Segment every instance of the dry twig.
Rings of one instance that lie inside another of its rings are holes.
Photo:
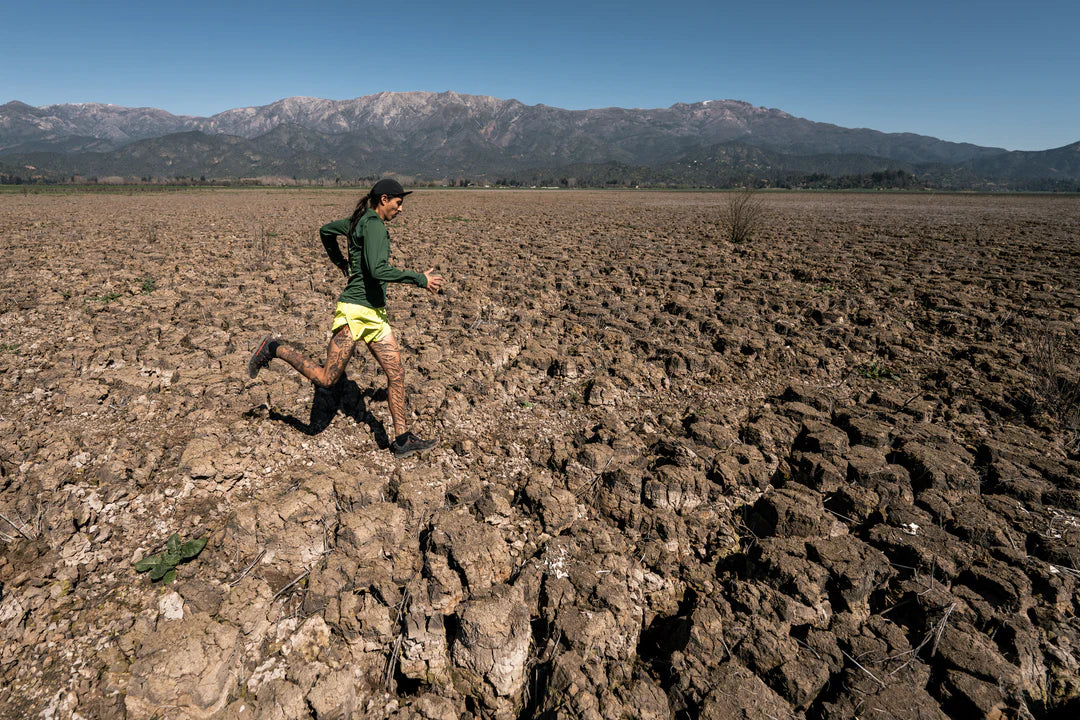
[[[910,659],[888,674],[891,676],[895,675],[915,661],[923,647],[933,638],[934,642],[931,649],[931,657],[934,656],[948,620],[951,614],[957,606],[955,602],[947,607],[942,617],[935,625],[931,627],[922,641],[918,646],[911,650],[896,656],[897,658],[907,654],[911,655]]]
[[[310,574],[310,570],[308,570],[284,586],[273,596],[272,601],[275,600],[291,588],[304,579]]]
[[[266,552],[264,548],[249,565],[242,571],[240,575],[229,583],[230,586],[234,586],[238,584],[254,567],[263,557]]]
[[[403,590],[401,599],[397,607],[397,616],[396,623],[399,629],[389,656],[387,662],[384,674],[384,686],[389,689],[393,675],[393,671],[397,663],[405,634],[404,616],[405,612],[405,608],[410,598],[410,592],[407,587]]]
[[[29,534],[21,527],[17,525],[4,515],[0,513],[0,517],[10,525],[16,530],[24,537],[29,540],[33,540],[36,539]]]
[[[859,662],[846,652],[842,650],[842,654],[856,666],[864,672],[879,685],[882,689],[886,689],[886,684]]]

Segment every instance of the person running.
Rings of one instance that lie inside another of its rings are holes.
[[[387,377],[388,404],[396,436],[390,446],[391,453],[400,458],[434,447],[435,440],[424,440],[409,431],[406,424],[404,372],[400,349],[388,321],[385,308],[387,283],[412,283],[437,295],[445,280],[431,269],[423,273],[395,268],[389,263],[390,239],[386,224],[400,214],[405,196],[409,194],[395,179],[385,178],[375,183],[370,192],[361,199],[350,217],[328,223],[320,229],[320,237],[331,262],[345,273],[347,283],[338,300],[331,328],[332,335],[324,364],[320,366],[293,347],[271,334],[263,338],[248,362],[248,374],[252,378],[275,357],[285,361],[319,388],[331,387],[341,378],[358,342],[363,340]],[[338,235],[347,237],[348,258],[342,255],[338,242]]]

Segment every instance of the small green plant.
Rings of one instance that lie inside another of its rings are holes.
[[[9,353],[15,355],[19,354],[18,350],[19,346],[18,344],[0,343],[0,353]]]
[[[141,293],[145,295],[151,294],[156,288],[156,280],[152,277],[149,276],[141,280]]]
[[[876,361],[869,361],[860,365],[856,368],[856,372],[864,378],[882,380],[896,380],[900,377],[898,373],[884,364]]]
[[[521,405],[523,409],[532,409],[534,406],[533,402],[527,401],[523,401]]]
[[[121,294],[117,292],[109,292],[91,299],[95,301],[106,305],[115,300],[119,299],[121,296]]]
[[[173,534],[167,541],[166,550],[162,553],[144,558],[136,562],[134,566],[137,572],[149,572],[150,581],[161,580],[165,585],[169,584],[176,578],[176,566],[181,563],[189,561],[198,556],[207,543],[207,537],[182,543],[179,534]]]

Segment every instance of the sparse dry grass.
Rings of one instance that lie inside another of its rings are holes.
[[[1068,330],[1055,331],[1048,326],[1035,338],[1031,356],[1031,371],[1033,379],[1033,393],[1037,402],[1058,422],[1065,447],[1071,454],[1080,451],[1080,358],[1073,350],[1076,346],[1076,332]]]
[[[766,220],[766,208],[763,199],[759,193],[749,187],[741,190],[728,194],[723,220],[727,239],[734,244],[741,244],[750,241]]]

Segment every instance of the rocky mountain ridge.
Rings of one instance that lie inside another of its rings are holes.
[[[716,147],[733,143],[784,158],[770,163],[774,177],[793,168],[841,174],[862,172],[867,157],[878,170],[926,171],[982,163],[994,179],[1008,181],[1021,165],[1023,179],[1080,180],[1077,164],[1031,152],[1019,160],[1016,153],[906,133],[887,133],[820,123],[735,100],[713,100],[658,109],[603,108],[579,111],[451,92],[384,92],[348,100],[290,97],[265,106],[231,109],[208,118],[178,116],[153,108],[129,108],[97,103],[53,105],[36,108],[16,101],[0,106],[0,162],[8,172],[25,167],[61,175],[194,176],[221,178],[279,174],[312,179],[351,178],[394,171],[424,179],[464,176],[520,178],[540,169],[556,175],[573,165],[602,166],[613,163],[647,170],[644,182],[661,183],[653,169],[677,162],[689,166],[716,157]],[[758,166],[728,158],[719,174],[769,179]],[[670,184],[694,184],[693,174],[669,168]],[[223,151],[193,152],[191,132],[204,135],[196,145],[230,146]],[[814,160],[815,156],[831,156],[829,164]]]

